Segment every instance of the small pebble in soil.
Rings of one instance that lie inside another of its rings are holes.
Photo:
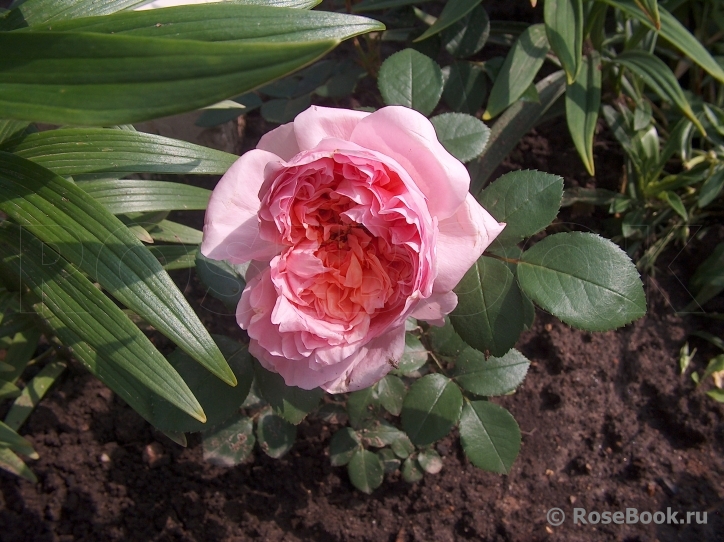
[[[99,458],[100,462],[105,464],[110,462],[111,460],[111,459],[107,453],[102,453]]]
[[[159,442],[154,442],[145,446],[143,453],[143,459],[146,464],[153,468],[170,463],[170,457],[164,454],[163,446]]]

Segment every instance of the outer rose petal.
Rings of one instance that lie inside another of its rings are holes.
[[[438,274],[434,284],[433,292],[449,292],[457,285],[465,274],[485,250],[505,227],[505,223],[499,223],[468,193],[464,202],[453,216],[439,222],[439,231],[436,248],[438,269]]]
[[[294,118],[293,124],[297,142],[300,150],[309,150],[314,148],[325,138],[335,138],[350,142],[352,133],[361,120],[371,114],[366,112],[344,109],[312,106]]]
[[[269,161],[280,161],[277,155],[261,150],[256,149],[246,153],[236,161],[218,183],[211,196],[205,217],[204,233],[201,249],[202,254],[212,259],[226,260],[234,264],[239,264],[253,259],[268,260],[279,252],[280,246],[259,237],[259,223],[257,215],[260,205],[258,193],[264,178],[264,169]]]
[[[403,325],[392,330],[368,343],[351,358],[355,358],[344,373],[334,380],[325,383],[320,386],[327,392],[336,394],[364,389],[374,384],[384,377],[393,367],[392,362],[398,361],[404,352],[405,342],[405,330]]]
[[[469,189],[470,177],[464,165],[445,150],[437,138],[434,128],[427,118],[414,110],[399,106],[390,106],[376,111],[360,121],[352,133],[351,141],[365,147],[389,156],[398,162],[410,175],[427,198],[430,213],[442,220],[452,216],[465,199]]]
[[[273,153],[285,161],[288,161],[300,152],[294,130],[294,123],[292,122],[280,126],[262,136],[256,148]]]
[[[410,316],[419,320],[424,320],[433,325],[443,327],[445,323],[444,319],[446,315],[452,312],[457,305],[458,299],[456,294],[450,290],[444,293],[434,293],[429,298],[421,300],[414,311]]]

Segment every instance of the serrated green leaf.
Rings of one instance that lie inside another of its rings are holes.
[[[359,435],[364,445],[374,447],[380,448],[394,443],[398,440],[406,437],[405,433],[387,421],[382,419],[378,419],[366,423],[363,428],[359,431]]]
[[[51,130],[30,134],[19,139],[14,139],[3,144],[2,150],[34,162],[62,176],[75,176],[92,173],[112,173],[124,176],[131,173],[200,174],[224,174],[238,157],[231,154],[179,140],[145,133],[97,128],[80,128]],[[93,181],[95,182],[122,183],[132,181]],[[138,181],[148,183],[155,181]],[[95,186],[92,182],[89,187]]]
[[[0,468],[25,479],[34,484],[38,481],[35,475],[19,457],[12,451],[6,448],[0,448]]]
[[[430,37],[439,33],[465,17],[477,7],[481,0],[448,0],[436,21],[421,35],[413,41],[416,42],[422,41]]]
[[[536,86],[540,99],[540,103],[519,101],[510,106],[500,117],[491,128],[491,132],[487,146],[484,151],[474,164],[477,170],[475,174],[471,176],[471,193],[476,195],[507,155],[513,150],[520,140],[538,121],[551,107],[565,91],[565,73],[560,70],[542,79]]]
[[[378,403],[374,387],[370,387],[365,389],[353,392],[349,396],[347,400],[347,410],[351,426],[355,428],[361,428],[365,421],[373,417],[373,409]]]
[[[530,362],[519,351],[512,349],[501,357],[490,357],[486,359],[483,353],[472,348],[467,348],[456,358],[452,378],[457,383],[464,389],[480,396],[494,396],[505,395],[518,387],[526,376]]]
[[[324,393],[321,389],[306,390],[293,386],[288,386],[284,383],[284,379],[277,373],[273,373],[263,368],[259,363],[255,361],[254,368],[257,387],[263,398],[271,405],[275,412],[292,424],[297,425],[312,411],[317,407]]]
[[[0,448],[9,448],[19,454],[27,456],[33,459],[38,459],[38,455],[33,448],[30,442],[29,442],[21,436],[11,427],[0,421]]]
[[[26,386],[15,400],[12,405],[5,418],[5,422],[9,428],[17,432],[54,383],[67,367],[66,363],[61,361],[54,361],[47,364]]]
[[[525,252],[518,266],[518,280],[523,291],[537,304],[571,326],[591,331],[603,331],[617,328],[643,316],[646,311],[646,303],[641,279],[629,257],[615,244],[595,234],[570,232],[548,236]]]
[[[29,288],[36,299],[43,301],[47,314],[39,314],[45,319],[53,317],[73,334],[81,338],[102,356],[126,371],[149,389],[170,401],[184,411],[202,421],[206,419],[201,406],[177,372],[171,367],[150,342],[117,306],[71,265],[32,235],[6,222],[0,230],[0,241],[4,248],[3,267]],[[73,348],[73,343],[64,343]]]
[[[431,347],[436,354],[454,358],[458,356],[462,351],[468,347],[467,343],[457,334],[448,317],[444,326],[440,327],[435,326],[431,326],[427,333],[430,339]]]
[[[484,149],[490,134],[490,130],[483,122],[472,116],[462,113],[444,113],[429,119],[435,128],[438,139],[448,152],[463,163],[467,162],[478,156]]]
[[[521,437],[520,430],[513,416],[505,409],[493,403],[486,401],[474,401],[466,404],[463,408],[459,427],[461,443],[465,454],[476,467],[489,471],[501,474],[509,474],[513,463],[517,457],[521,446]]]
[[[630,50],[617,55],[612,59],[612,63],[624,66],[643,79],[646,84],[663,99],[676,105],[687,118],[693,122],[699,131],[705,136],[706,132],[703,126],[689,104],[679,83],[671,69],[659,58],[648,52],[639,50]]]
[[[551,223],[557,215],[561,204],[563,192],[563,180],[561,176],[530,170],[508,172],[488,186],[481,194],[478,199],[482,206],[499,222],[505,222],[506,226],[496,239],[495,246],[515,244],[541,231]]]
[[[290,122],[300,113],[308,108],[311,104],[311,95],[307,94],[293,99],[276,99],[265,102],[261,107],[261,113],[263,118],[268,122],[281,124]]]
[[[409,437],[405,433],[400,438],[391,443],[390,447],[394,454],[399,458],[404,459],[410,456],[414,452],[415,448],[414,444],[410,441]]]
[[[439,454],[434,449],[428,449],[423,451],[418,455],[417,460],[421,468],[426,472],[430,474],[437,474],[443,469],[443,461]]]
[[[257,420],[257,438],[261,449],[270,457],[277,459],[286,454],[292,447],[296,439],[297,431],[297,427],[274,413],[270,410],[266,410],[261,414]]]
[[[223,352],[238,382],[237,386],[231,387],[226,385],[196,363],[186,354],[180,350],[176,350],[168,356],[168,361],[178,372],[197,398],[206,413],[207,420],[205,424],[191,418],[161,398],[154,398],[151,402],[154,426],[164,431],[187,432],[205,431],[210,427],[215,427],[225,422],[236,413],[245,400],[250,390],[254,375],[252,367],[252,358],[246,346],[223,336],[214,336],[217,343]]]
[[[378,382],[377,386],[379,402],[391,415],[399,416],[406,391],[405,385],[399,377],[392,375],[388,375]],[[424,357],[427,358],[427,352]]]
[[[329,449],[331,466],[343,466],[349,463],[356,451],[360,449],[361,443],[360,438],[356,432],[350,427],[345,427],[335,433],[330,440]]]
[[[699,40],[695,37],[668,11],[662,7],[659,7],[661,26],[658,34],[679,50],[719,81],[724,83],[724,70],[706,49]],[[623,11],[627,16],[635,18],[651,29],[657,29],[644,11],[643,11],[630,0],[600,0]]]
[[[567,125],[575,146],[590,176],[595,176],[595,171],[593,151],[593,142],[601,100],[601,81],[600,56],[595,51],[588,54],[586,58],[580,63],[580,72],[575,81],[567,87],[565,100]]]
[[[458,297],[458,305],[450,315],[450,320],[457,333],[470,345],[482,352],[488,352],[495,356],[502,356],[515,344],[524,327],[521,292],[507,263],[483,255],[469,270],[454,290]]]
[[[529,27],[522,33],[508,54],[492,88],[483,120],[488,120],[498,115],[520,98],[533,82],[535,77],[543,63],[549,48],[544,25],[538,24]]]
[[[401,465],[401,461],[397,458],[392,450],[388,448],[383,448],[377,452],[378,457],[383,465],[384,471],[386,474],[395,472]]]
[[[375,453],[365,450],[357,450],[352,457],[348,465],[348,473],[352,484],[361,491],[367,494],[371,494],[373,490],[380,486],[383,480],[384,474],[384,468],[378,457]]]
[[[383,62],[379,72],[378,85],[386,105],[400,105],[417,110],[424,115],[429,115],[438,103],[443,91],[443,80],[442,73],[438,65],[430,58],[412,49],[406,49],[392,55]]]
[[[97,202],[74,184],[33,163],[0,151],[0,191],[6,199],[0,199],[0,208],[22,227],[58,251],[64,258],[97,281],[117,299],[151,324],[214,374],[231,385],[235,384],[234,376],[212,339],[181,293],[153,255],[130,233],[124,225]]]
[[[413,443],[421,446],[429,444],[447,435],[459,418],[463,399],[460,389],[449,379],[443,375],[435,373],[424,376],[412,384],[405,398],[401,415],[402,427]]]
[[[384,24],[364,17],[326,11],[309,11],[289,8],[260,5],[236,5],[232,3],[220,2],[215,4],[179,6],[157,11],[126,11],[103,17],[87,17],[33,26],[29,30],[60,32],[83,32],[181,40],[195,40],[205,42],[262,42],[266,43],[295,42],[300,43],[327,40],[343,40],[367,32],[384,30]]]
[[[420,481],[424,477],[424,473],[421,468],[416,459],[412,457],[409,457],[403,462],[401,471],[403,479],[409,483],[414,483]]]
[[[211,191],[190,185],[170,182],[139,180],[103,180],[80,182],[76,184],[114,214],[142,212],[182,210],[206,210]]]
[[[216,466],[231,467],[243,463],[252,453],[256,440],[253,430],[253,420],[247,417],[231,418],[225,423],[221,425],[203,433],[203,456],[204,460]]]
[[[581,66],[584,28],[583,0],[545,0],[544,5],[544,15],[546,35],[551,48],[558,58],[567,75],[568,84],[571,85],[576,79]]]
[[[481,106],[487,95],[488,88],[487,77],[481,67],[469,62],[457,62],[447,67],[448,73],[443,92],[443,99],[448,106],[455,111],[474,115]]]
[[[314,61],[337,45],[337,39],[303,43],[216,43],[130,36],[67,32],[0,32],[0,50],[5,51],[0,61],[0,119],[37,120],[54,124],[105,125],[133,123],[197,109],[246,92]]]
[[[428,353],[425,347],[416,336],[410,333],[406,333],[405,338],[405,349],[396,369],[393,370],[393,374],[404,375],[408,375],[414,373],[424,366],[428,359]]]
[[[442,35],[442,41],[447,52],[458,58],[466,58],[475,54],[481,50],[487,41],[490,31],[490,21],[487,13],[482,6],[477,6],[467,15],[457,21],[445,30]]]

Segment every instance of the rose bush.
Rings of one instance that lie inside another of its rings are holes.
[[[381,379],[402,356],[405,344],[405,319],[412,317],[440,325],[458,303],[453,288],[503,228],[468,192],[470,179],[466,168],[442,147],[429,120],[414,110],[392,105],[371,113],[314,106],[262,137],[257,148],[241,156],[217,184],[207,208],[201,252],[207,257],[236,264],[252,261],[246,275],[247,285],[237,306],[237,323],[250,334],[250,351],[264,367],[282,375],[287,385],[338,393],[366,388]]]

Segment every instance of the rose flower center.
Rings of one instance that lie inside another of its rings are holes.
[[[388,319],[400,315],[400,307],[414,291],[417,280],[414,270],[418,268],[420,234],[416,218],[400,201],[409,192],[398,176],[379,162],[364,168],[348,163],[348,157],[337,154],[304,165],[286,168],[276,179],[270,192],[275,192],[269,199],[281,203],[274,213],[263,213],[260,217],[273,219],[274,228],[287,248],[271,262],[273,282],[279,294],[289,301],[297,314],[291,318],[298,323],[300,315],[324,323],[322,334],[327,339],[336,337],[341,342],[353,342],[362,339],[377,326],[388,326]],[[278,316],[278,322],[284,330],[284,317]]]

